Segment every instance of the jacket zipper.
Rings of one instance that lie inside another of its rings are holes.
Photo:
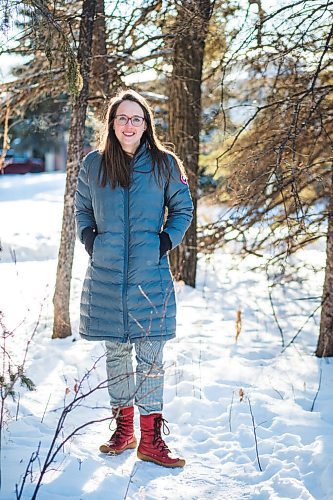
[[[125,226],[124,243],[124,258],[123,275],[124,277],[122,293],[123,313],[123,320],[125,336],[126,340],[128,337],[128,317],[127,298],[128,276],[128,270],[129,248],[129,188],[124,188],[124,222]]]

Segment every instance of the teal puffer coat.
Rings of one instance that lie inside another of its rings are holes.
[[[175,336],[176,324],[176,309],[174,288],[167,255],[159,259],[159,232],[163,230],[168,233],[174,249],[181,242],[192,218],[193,207],[188,186],[173,158],[170,156],[173,176],[160,187],[152,171],[152,161],[147,145],[142,145],[133,160],[133,178],[129,188],[118,187],[112,190],[109,186],[103,188],[99,185],[98,174],[102,155],[97,151],[90,152],[83,161],[80,171],[75,199],[75,214],[78,236],[82,242],[82,230],[89,226],[96,227],[98,234],[94,242],[92,257],[89,261],[81,297],[80,324],[79,331],[81,336],[88,340],[115,340],[121,342],[147,337],[157,339],[166,340]],[[168,216],[163,229],[165,207],[168,207]]]

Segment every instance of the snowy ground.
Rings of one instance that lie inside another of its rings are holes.
[[[319,305],[323,275],[312,271],[311,264],[324,262],[323,248],[318,245],[302,252],[299,257],[299,282],[273,288],[272,296],[286,345],[303,325],[295,342],[281,353],[281,335],[274,320],[268,293],[269,285],[266,274],[251,270],[258,262],[254,256],[242,262],[235,254],[218,252],[208,262],[201,258],[197,290],[178,286],[178,337],[166,346],[165,416],[172,431],[166,441],[188,461],[184,470],[170,470],[136,460],[135,452],[129,450],[117,458],[99,454],[98,447],[110,434],[107,420],[85,427],[61,448],[45,475],[37,497],[43,500],[166,499],[333,499],[333,422],[331,398],[333,383],[332,361],[319,360],[313,355],[318,334],[319,311],[307,319]],[[105,380],[103,343],[84,342],[78,336],[79,297],[87,259],[81,244],[76,247],[71,308],[73,336],[64,340],[52,340],[52,300],[61,217],[64,173],[0,177],[1,242],[3,247],[0,264],[0,308],[4,315],[3,322],[9,331],[15,332],[6,339],[6,350],[11,353],[12,367],[22,362],[26,346],[35,328],[35,333],[29,345],[25,373],[37,386],[33,393],[16,384],[16,401],[6,399],[1,454],[2,482],[0,496],[2,500],[16,499],[15,485],[21,488],[23,475],[31,456],[39,449],[39,455],[29,468],[21,499],[31,499],[63,408]],[[90,421],[106,419],[110,415],[107,391],[103,383],[101,389],[94,391],[66,416],[61,436],[63,440],[77,428]],[[241,311],[242,326],[237,344],[235,340],[237,311]],[[257,454],[253,424],[256,432]]]

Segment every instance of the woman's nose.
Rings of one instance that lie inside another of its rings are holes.
[[[132,129],[133,127],[132,122],[131,124],[131,120],[128,120],[127,124],[125,125],[125,129]]]

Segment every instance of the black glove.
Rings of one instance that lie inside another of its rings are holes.
[[[85,250],[86,250],[90,257],[92,256],[94,241],[97,235],[97,231],[92,227],[86,227],[82,232],[82,240],[85,246]]]
[[[163,232],[159,233],[160,243],[160,259],[172,248],[172,244],[171,240],[167,232],[161,231]]]

